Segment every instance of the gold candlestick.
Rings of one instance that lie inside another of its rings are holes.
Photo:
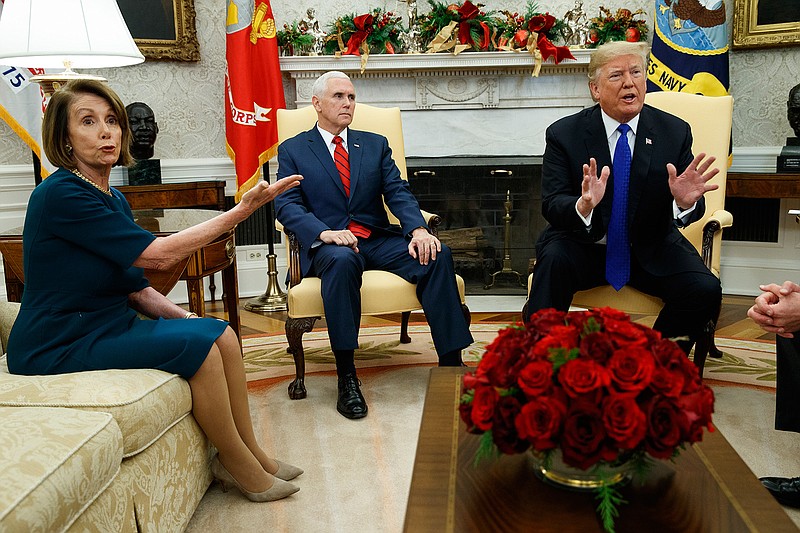
[[[503,265],[502,269],[492,274],[491,282],[483,287],[487,290],[493,287],[497,276],[510,275],[515,276],[517,281],[521,286],[525,287],[527,283],[524,283],[521,275],[511,268],[510,244],[511,224],[511,215],[512,203],[510,197],[510,191],[507,191],[506,201],[504,202],[505,214],[503,218],[504,222],[504,250]]]

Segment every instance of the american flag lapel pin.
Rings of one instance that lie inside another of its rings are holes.
[[[646,145],[652,145],[653,143],[651,139],[649,138],[645,138],[645,141]]]
[[[360,148],[360,145],[356,143],[355,143],[352,145],[356,148]]]

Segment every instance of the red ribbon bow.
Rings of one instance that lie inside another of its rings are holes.
[[[537,46],[541,53],[544,60],[547,60],[550,56],[554,57],[555,65],[564,59],[575,59],[571,53],[568,46],[556,46],[546,37],[546,33],[555,25],[555,17],[548,13],[543,15],[537,15],[531,18],[529,22],[528,27],[531,32],[536,32],[538,36],[537,41]]]
[[[354,18],[353,23],[358,30],[352,34],[348,40],[347,45],[346,55],[360,55],[359,48],[368,36],[373,30],[373,24],[374,16],[371,14],[365,14]]]

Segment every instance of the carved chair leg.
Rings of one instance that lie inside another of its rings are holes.
[[[304,333],[311,331],[314,323],[320,317],[310,317],[308,318],[288,318],[285,325],[285,330],[287,338],[288,344],[287,352],[293,355],[296,371],[296,378],[289,384],[288,389],[289,397],[294,400],[306,398],[307,392],[304,384],[305,366],[304,351],[302,343],[302,337]]]
[[[411,311],[407,311],[402,313],[401,318],[400,343],[405,344],[410,343],[411,339],[408,333],[408,327]]]
[[[694,349],[694,363],[697,367],[701,378],[702,379],[706,358],[714,344],[714,338],[716,326],[716,322],[710,320],[696,341]]]
[[[723,352],[716,346],[715,339],[715,325],[719,322],[719,318],[721,311],[721,304],[713,323],[713,328],[711,331],[709,350],[708,356],[714,358],[720,358],[723,356]]]

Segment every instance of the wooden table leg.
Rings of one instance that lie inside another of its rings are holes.
[[[186,280],[188,292],[189,304],[189,310],[201,317],[205,317],[203,278],[199,279],[188,279]]]
[[[241,344],[240,321],[238,299],[238,280],[236,258],[234,256],[229,266],[222,270],[223,296],[223,300],[226,304],[229,323],[231,327],[239,338]]]

